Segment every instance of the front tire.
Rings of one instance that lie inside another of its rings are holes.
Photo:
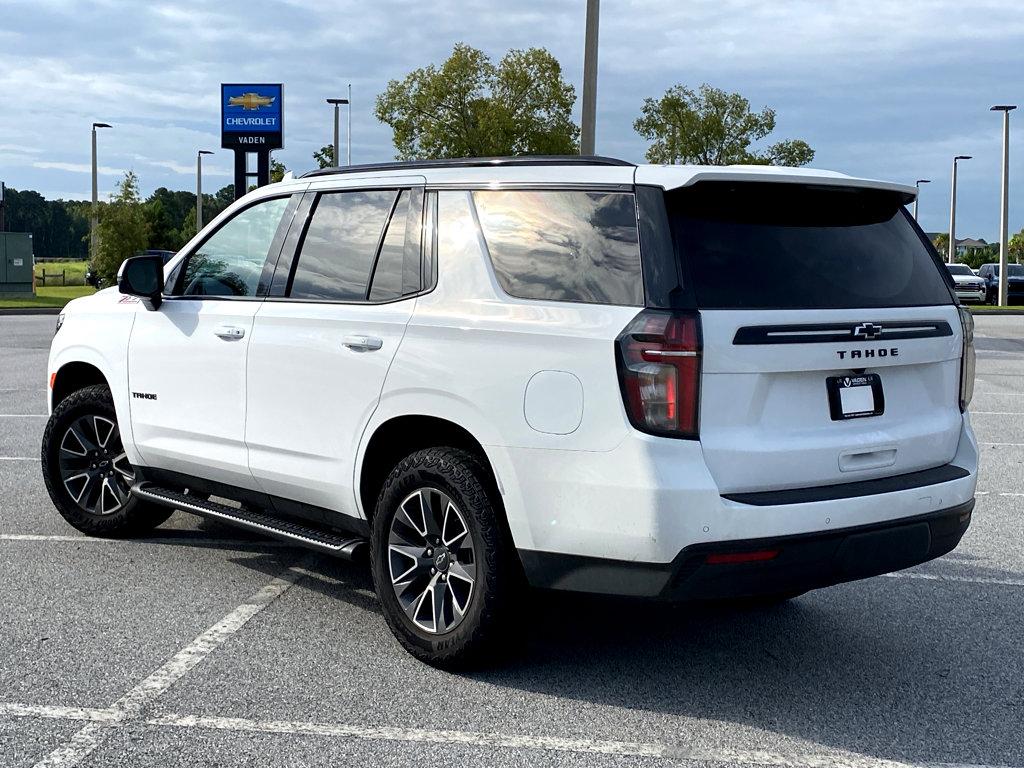
[[[388,626],[406,650],[428,664],[448,669],[469,667],[503,650],[521,583],[519,565],[487,471],[477,457],[460,449],[438,447],[417,451],[400,462],[387,479],[377,502],[371,538],[371,567],[375,585]]]
[[[73,527],[91,536],[122,537],[144,533],[161,524],[173,513],[172,509],[142,501],[131,495],[130,490],[135,481],[135,473],[124,452],[111,393],[106,385],[93,385],[74,392],[59,403],[48,420],[43,437],[41,452],[42,470],[47,490],[58,511]]]

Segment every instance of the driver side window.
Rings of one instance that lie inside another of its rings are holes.
[[[244,209],[221,226],[187,258],[177,296],[222,296],[253,297],[265,294],[267,287],[259,283],[265,264],[289,203],[289,198],[283,197],[263,201]]]

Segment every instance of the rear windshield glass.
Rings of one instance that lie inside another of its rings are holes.
[[[813,309],[936,305],[953,303],[944,274],[903,209],[898,192],[776,183],[705,182],[666,194],[667,206],[680,251],[700,308],[802,308]]]

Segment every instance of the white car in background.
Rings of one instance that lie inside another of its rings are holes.
[[[520,596],[526,586],[666,599],[789,598],[809,590],[912,566],[952,551],[971,523],[979,454],[967,410],[974,379],[973,320],[956,302],[951,278],[906,209],[915,188],[809,169],[635,165],[607,158],[525,157],[382,164],[319,171],[252,191],[217,217],[165,266],[160,256],[136,256],[123,264],[117,287],[71,302],[61,317],[49,357],[50,416],[42,445],[42,473],[57,510],[83,533],[110,537],[146,532],[180,509],[348,559],[367,552],[382,612],[397,639],[416,657],[442,667],[484,661],[536,617]]]
[[[986,300],[986,285],[984,279],[980,278],[970,267],[964,264],[951,264],[947,263],[946,268],[955,282],[955,292],[958,299],[973,304],[983,304]]]

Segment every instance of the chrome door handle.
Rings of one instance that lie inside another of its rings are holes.
[[[361,335],[349,335],[344,338],[343,343],[344,346],[354,351],[373,351],[381,349],[384,341],[380,338]]]
[[[226,340],[234,340],[243,338],[245,334],[245,330],[240,327],[229,325],[222,325],[215,328],[214,334],[219,337]]]

